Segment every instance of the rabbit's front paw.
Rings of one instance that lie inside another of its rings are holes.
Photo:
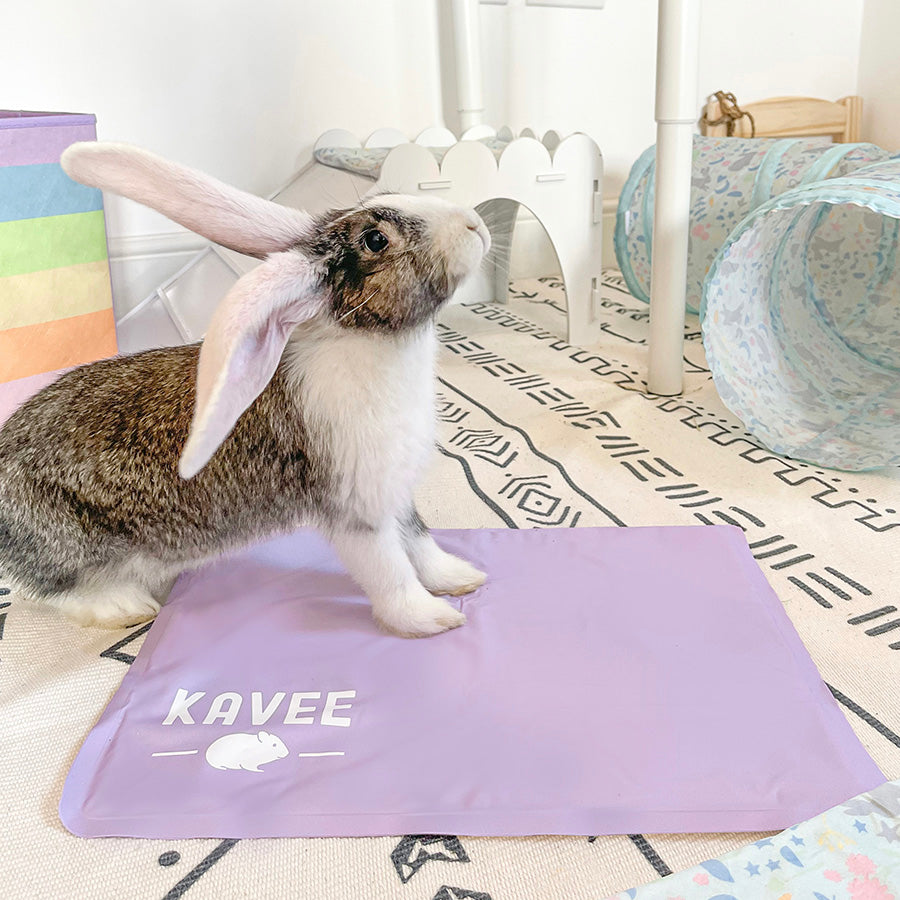
[[[422,590],[414,592],[390,602],[378,604],[373,611],[376,622],[382,629],[400,637],[415,638],[430,636],[461,626],[466,622],[466,616],[447,602]]]
[[[485,582],[487,576],[468,562],[460,558],[441,551],[440,556],[432,555],[420,575],[423,584],[431,593],[458,596],[473,592]]]

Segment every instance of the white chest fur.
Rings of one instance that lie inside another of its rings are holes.
[[[359,332],[328,324],[300,330],[288,347],[286,360],[299,379],[303,415],[311,432],[324,440],[338,476],[338,502],[350,513],[372,524],[407,512],[415,485],[434,447],[434,371],[436,340],[432,325],[399,337]]]

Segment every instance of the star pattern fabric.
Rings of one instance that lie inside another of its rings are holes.
[[[717,859],[710,860],[651,884],[622,892],[609,900],[722,900],[780,900],[787,897],[823,900],[896,900],[896,889],[900,882],[900,781],[893,781],[853,799],[771,838],[763,839]]]

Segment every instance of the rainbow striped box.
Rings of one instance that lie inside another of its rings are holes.
[[[0,110],[0,384],[14,383],[27,393],[30,383],[47,381],[45,374],[116,354],[117,349],[101,191],[73,183],[58,164],[63,150],[75,141],[96,140],[96,118],[84,115]]]

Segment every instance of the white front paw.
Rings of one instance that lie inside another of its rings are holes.
[[[402,597],[373,604],[373,612],[376,623],[385,630],[400,637],[415,638],[430,636],[461,626],[466,622],[466,616],[446,601],[432,596],[421,588],[416,591],[412,591]]]
[[[432,593],[459,596],[473,592],[485,582],[487,576],[468,562],[460,558],[441,551],[440,556],[435,555],[420,576],[423,585]]]

